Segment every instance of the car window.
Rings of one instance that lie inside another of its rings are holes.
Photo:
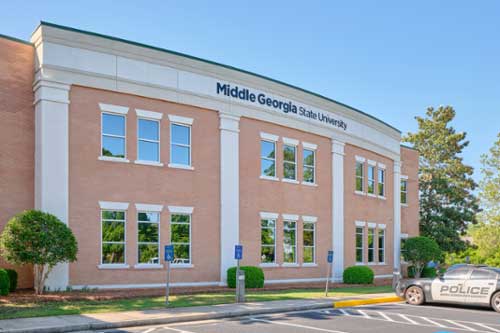
[[[457,268],[449,270],[444,274],[444,278],[447,279],[459,279],[463,280],[467,278],[469,272],[469,268],[465,267],[461,267],[463,268]]]
[[[471,275],[471,280],[486,280],[497,279],[497,273],[493,271],[484,270],[478,269],[474,269]]]

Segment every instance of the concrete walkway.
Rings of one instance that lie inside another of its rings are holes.
[[[252,315],[325,308],[332,307],[333,302],[344,300],[360,300],[394,296],[394,293],[383,293],[337,298],[322,298],[315,300],[294,300],[259,302],[236,304],[223,304],[219,305],[150,310],[72,315],[0,320],[0,333],[43,332],[66,332],[139,326],[203,320],[226,318]]]

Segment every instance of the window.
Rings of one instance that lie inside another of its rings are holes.
[[[284,179],[295,180],[296,180],[296,163],[297,165],[296,156],[296,146],[287,145],[285,144],[283,149],[284,165],[284,176],[283,174]]]
[[[401,204],[407,204],[407,179],[401,179]]]
[[[271,141],[261,140],[261,175],[268,177],[276,177],[276,157],[275,153],[276,147],[276,143]]]
[[[121,211],[101,210],[101,245],[102,243],[101,260],[101,264],[125,264],[125,244],[126,240],[125,235],[125,227],[126,215],[125,211]]]
[[[370,194],[374,194],[375,192],[375,166],[369,165],[368,168],[368,187],[367,192]]]
[[[368,263],[372,263],[375,262],[374,253],[375,255],[375,238],[374,240],[375,232],[375,228],[369,227],[368,230]]]
[[[284,263],[296,263],[296,221],[284,221],[284,237],[283,241],[284,251]]]
[[[101,152],[102,156],[112,157],[117,158],[125,158],[126,154],[126,143],[125,116],[121,115],[106,113],[102,113],[102,131],[101,146],[102,150]]]
[[[303,263],[315,263],[315,223],[304,223],[303,226]]]
[[[406,262],[404,258],[405,252],[405,245],[407,238],[407,236],[403,237],[402,237],[400,241],[400,261],[404,263],[405,262]]]
[[[175,123],[172,123],[170,128],[171,130],[171,156],[170,154],[171,163],[175,165],[191,166],[191,126],[188,126]]]
[[[473,280],[497,280],[497,273],[494,271],[475,269],[472,273],[470,279]]]
[[[364,228],[362,227],[356,227],[356,262],[359,263],[363,263],[364,261],[364,234]]]
[[[272,219],[262,219],[261,222],[261,263],[275,263],[275,241],[276,243],[275,232],[276,220]]]
[[[171,220],[170,231],[171,235],[170,239],[174,249],[174,257],[173,264],[191,264],[191,214],[171,214]]]
[[[159,227],[160,217],[158,212],[138,212],[138,262],[141,264],[159,264]]]
[[[159,121],[153,120],[144,119],[138,118],[138,159],[141,161],[146,161],[159,162],[159,151],[160,147],[159,134]]]
[[[385,169],[379,168],[378,171],[378,195],[382,197],[386,196],[385,195]]]
[[[356,191],[361,192],[363,192],[364,186],[364,172],[363,167],[364,169],[364,163],[362,162],[357,161],[356,164]]]
[[[385,229],[378,229],[378,262],[381,263],[385,263]]]
[[[309,183],[315,183],[315,150],[303,149],[303,181]]]
[[[460,280],[465,280],[467,277],[470,270],[466,267],[462,267],[462,268],[449,269],[445,274],[444,277],[445,279]]]

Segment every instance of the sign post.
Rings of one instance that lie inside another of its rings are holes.
[[[166,263],[167,267],[166,288],[166,297],[165,302],[167,307],[169,304],[169,294],[170,274],[170,263],[173,261],[174,257],[174,250],[173,245],[165,245],[164,250],[164,259]]]
[[[329,282],[330,278],[330,273],[332,269],[334,253],[333,249],[328,251],[327,259],[328,265],[326,281],[325,292],[325,297],[328,297]]]
[[[234,259],[237,261],[237,266],[235,280],[236,278],[236,303],[237,303],[241,302],[244,296],[242,294],[242,287],[240,284],[240,274],[241,276],[240,269],[240,260],[242,259],[243,255],[243,249],[242,245],[235,245]]]

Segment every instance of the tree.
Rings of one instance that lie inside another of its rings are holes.
[[[77,246],[76,240],[70,228],[69,228],[54,215],[35,210],[29,210],[14,216],[7,224],[4,230],[0,236],[0,252],[5,259],[10,263],[19,265],[26,264],[31,264],[34,268],[35,281],[34,285],[36,294],[42,294],[44,289],[45,281],[49,273],[56,264],[64,262],[72,262],[76,260]]]
[[[455,118],[455,110],[450,106],[436,108],[428,107],[425,118],[416,117],[418,124],[418,133],[408,133],[403,140],[412,144],[418,151],[420,155],[419,181],[420,199],[420,228],[421,234],[434,239],[443,250],[453,252],[464,250],[466,243],[459,237],[465,233],[468,225],[477,223],[476,214],[479,210],[477,199],[473,193],[477,185],[472,178],[473,168],[464,164],[460,155],[469,142],[465,140],[466,133],[456,131],[449,123]]]
[[[482,210],[479,216],[479,221],[500,227],[500,132],[497,136],[497,140],[490,149],[488,154],[481,155],[481,161],[482,165],[481,172],[482,178],[479,184],[479,197]]]
[[[426,266],[428,262],[433,261],[437,261],[441,259],[442,253],[437,242],[430,238],[422,236],[414,237],[406,239],[403,248],[403,257],[409,264],[415,268],[415,277],[419,278],[423,270]]]

